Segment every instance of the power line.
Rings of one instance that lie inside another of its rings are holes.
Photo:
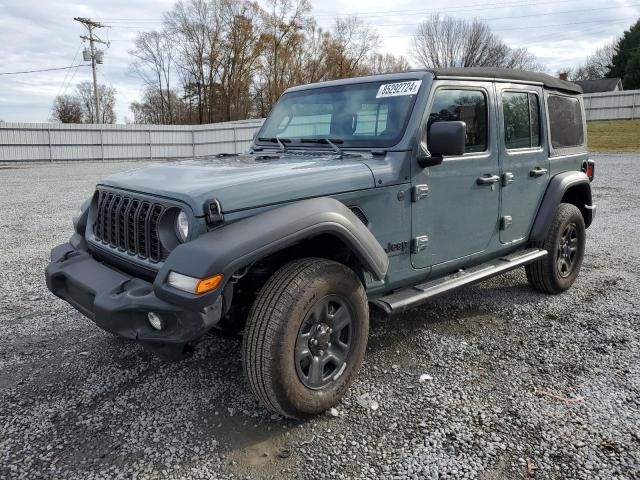
[[[313,18],[326,17],[339,18],[349,16],[356,15],[360,18],[371,17],[377,18],[392,17],[404,15],[433,14],[437,13],[458,12],[464,12],[472,10],[486,10],[488,6],[493,9],[534,6],[533,7],[550,4],[569,3],[577,1],[575,0],[547,0],[539,2],[533,2],[530,0],[516,0],[516,2],[502,2],[484,3],[486,2],[475,3],[446,8],[391,10],[367,12],[356,12],[349,14],[312,14]],[[164,21],[160,19],[137,18],[131,17],[129,18],[122,17],[105,19],[113,23],[122,24],[116,28],[136,28],[143,25],[145,29],[150,26],[145,24],[159,24]],[[584,9],[536,14],[536,17],[543,16],[548,16],[566,13],[582,12],[614,8],[625,8],[639,6],[639,4],[631,4],[633,5],[616,6],[588,9]],[[526,17],[527,15],[521,16],[513,16],[499,17],[504,19]]]
[[[541,13],[534,15],[538,17],[555,16],[563,14],[578,13],[640,6],[640,4],[632,4],[623,6],[600,7],[590,9],[568,10],[556,12]],[[129,22],[143,23],[144,22],[156,22],[156,20],[140,19],[124,19],[114,20],[114,22],[118,23],[122,22],[122,25],[116,25],[115,28],[132,30],[147,29],[152,25],[137,25]],[[530,3],[522,3],[518,4],[510,3],[497,3],[493,4],[489,3],[477,8],[485,10],[487,6],[494,5],[505,5],[509,7],[517,6],[540,5],[547,3],[551,3],[555,4],[575,0],[559,0],[555,1]],[[481,20],[489,21],[500,20],[504,20],[530,17],[532,15],[511,15],[499,17],[475,17]],[[372,26],[393,28],[391,27],[412,26],[416,26],[421,22],[414,22],[410,23],[397,23],[375,24],[369,24]],[[423,11],[424,10],[396,10],[404,14]],[[384,12],[376,18],[388,16],[397,16],[400,14],[390,14],[390,12]],[[445,12],[451,9],[432,9],[431,12]],[[536,26],[534,27],[521,27],[523,28],[537,28],[545,26]],[[597,23],[601,20],[596,21],[590,23]],[[561,27],[568,24],[560,24]],[[613,21],[624,21],[622,19]]]
[[[72,74],[69,80],[62,93],[62,94],[66,94],[66,92],[70,86],[71,86],[76,74],[78,70],[77,68],[75,69],[74,69]]]
[[[555,16],[562,14],[573,13],[578,13],[605,10],[609,10],[617,8],[623,8],[640,6],[640,4],[632,4],[632,5],[616,7],[602,7],[590,9],[569,10],[545,13],[536,14],[536,17]],[[499,17],[476,17],[473,19],[489,21],[522,18],[530,18],[531,14],[526,15],[515,15]],[[370,26],[385,27],[410,26],[416,26],[423,22],[413,22],[411,23],[387,23],[382,25],[372,24]]]
[[[355,12],[346,14],[324,13],[320,13],[312,14],[313,17],[326,17],[337,18],[353,16],[363,17],[376,16],[382,17],[424,13],[441,13],[474,10],[483,10],[488,7],[501,8],[522,7],[575,2],[578,0],[547,0],[539,2],[533,2],[530,0],[517,0],[514,2],[495,2],[491,3],[483,2],[479,2],[444,8],[418,9],[392,10]],[[111,23],[122,23],[126,22],[147,23],[160,23],[164,20],[161,18],[154,19],[129,17],[120,17],[116,18],[101,18],[101,20]]]
[[[63,81],[59,88],[57,93],[56,96],[57,97],[66,90],[66,85],[67,79],[69,76],[69,70],[67,70],[64,77]],[[75,65],[76,59],[82,47],[82,40],[79,44],[71,63],[73,65]],[[73,71],[77,71],[77,69]]]
[[[483,2],[479,2],[451,7],[443,8],[421,9],[399,10],[388,10],[368,12],[356,12],[338,15],[345,17],[357,15],[358,17],[379,16],[399,15],[406,14],[418,14],[422,12],[429,13],[429,12],[440,13],[474,10],[483,10],[488,7],[499,8],[507,8],[516,7],[535,6],[549,4],[567,3],[577,1],[575,0],[547,0],[539,2],[533,2],[530,0],[517,0],[514,2],[495,2],[491,3]],[[329,13],[319,13],[314,15],[316,17],[333,17],[337,15]]]
[[[8,72],[0,72],[0,75],[11,75],[24,74],[44,72],[69,69],[76,68],[80,66],[90,66],[90,64],[84,64],[80,65],[74,65],[63,67],[50,68],[24,71]]]
[[[494,32],[498,32],[514,30],[533,29],[542,29],[554,27],[567,26],[598,23],[602,23],[602,20],[596,20],[592,21],[576,22],[556,24],[536,25],[522,26],[514,27],[491,29]],[[384,38],[400,38],[413,37],[415,34],[405,34],[403,35],[389,35]],[[623,19],[615,19],[606,21],[609,23],[614,23],[627,22],[629,21],[628,17]]]

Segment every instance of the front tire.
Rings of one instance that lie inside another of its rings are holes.
[[[290,262],[273,274],[260,291],[248,316],[243,343],[244,368],[251,390],[264,406],[284,416],[299,419],[306,419],[325,411],[339,401],[351,384],[364,357],[368,336],[369,314],[366,294],[362,284],[354,272],[342,264],[325,259],[306,258]]]
[[[546,249],[549,254],[539,260],[525,267],[528,281],[534,288],[545,293],[556,294],[563,292],[570,288],[576,280],[583,261],[586,237],[586,231],[583,217],[578,208],[572,204],[560,203],[546,238],[535,246]]]

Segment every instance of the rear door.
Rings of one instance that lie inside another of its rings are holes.
[[[485,251],[496,234],[499,211],[499,148],[496,142],[496,109],[493,84],[488,82],[442,80],[434,83],[425,118],[428,128],[437,121],[464,121],[467,127],[466,152],[463,156],[445,157],[441,164],[423,169],[418,168],[413,177],[414,189],[412,215],[413,244],[412,265],[416,268],[434,266]]]
[[[544,106],[542,87],[527,85],[496,83],[496,90],[499,114],[499,136],[501,171],[501,185],[500,242],[504,244],[517,243],[526,240],[549,180],[549,151],[543,127]]]

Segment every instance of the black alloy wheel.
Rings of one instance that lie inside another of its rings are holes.
[[[330,295],[320,299],[313,305],[299,330],[295,351],[295,360],[296,368],[300,381],[307,387],[311,389],[321,389],[340,376],[346,367],[351,351],[351,341],[352,309],[346,300],[338,295]]]

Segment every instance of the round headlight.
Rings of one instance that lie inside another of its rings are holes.
[[[181,242],[185,242],[188,236],[189,232],[189,223],[187,215],[184,211],[180,211],[176,218],[176,226],[175,224],[177,235]]]

